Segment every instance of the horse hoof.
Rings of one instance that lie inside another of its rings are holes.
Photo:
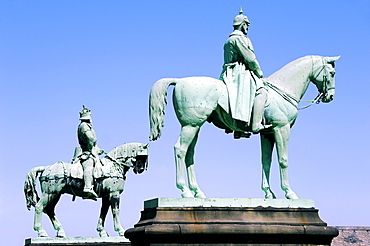
[[[99,236],[105,238],[105,237],[109,237],[108,233],[105,231],[101,231],[100,233],[99,231]]]
[[[194,197],[197,198],[206,198],[205,194],[201,191],[199,192],[197,192]]]
[[[48,237],[48,233],[47,235],[46,231],[42,230],[38,232],[38,237]]]
[[[118,233],[118,234],[120,237],[124,237],[125,230],[121,229],[123,230],[119,230]]]
[[[265,195],[265,199],[276,199],[276,196],[272,194],[268,194],[270,195]]]
[[[58,231],[56,237],[62,238],[66,237],[66,235],[64,231]]]
[[[269,187],[267,188],[262,188],[262,189],[265,193],[265,199],[276,199],[276,197],[274,193],[273,193]]]
[[[182,198],[190,198],[194,197],[192,193],[189,191],[185,191],[181,194]]]
[[[288,199],[299,199],[297,195],[292,191],[287,193],[286,193],[285,197]]]

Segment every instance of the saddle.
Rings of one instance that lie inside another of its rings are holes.
[[[71,178],[83,179],[83,171],[82,162],[80,157],[82,153],[82,149],[80,147],[76,147],[75,149],[74,156],[71,163],[70,174]],[[93,177],[96,179],[106,176],[110,171],[108,165],[105,165],[106,161],[106,159],[100,159],[97,154],[96,154],[94,158],[94,162]],[[98,151],[93,151],[93,153]]]

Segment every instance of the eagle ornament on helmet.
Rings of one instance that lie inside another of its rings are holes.
[[[90,119],[91,121],[91,111],[84,106],[86,105],[83,105],[83,109],[79,112],[80,116],[80,120],[88,120]]]
[[[239,15],[236,16],[233,21],[233,26],[238,26],[244,24],[242,23],[246,23],[249,27],[250,23],[247,16],[243,15],[243,11],[241,6],[240,8]]]

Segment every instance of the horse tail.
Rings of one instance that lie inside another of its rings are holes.
[[[161,134],[161,130],[164,125],[165,108],[167,104],[167,90],[170,85],[176,85],[179,79],[169,78],[164,78],[157,81],[153,86],[150,93],[149,100],[149,107],[150,129],[150,138],[149,136],[150,141],[154,141],[160,138]]]
[[[45,167],[41,166],[31,169],[27,175],[24,186],[24,190],[26,201],[27,208],[29,211],[33,205],[34,208],[36,204],[40,199],[37,193],[36,186],[36,179],[39,172],[43,172],[45,169]]]

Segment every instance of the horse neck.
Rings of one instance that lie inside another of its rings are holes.
[[[113,158],[105,156],[107,157],[104,157],[105,161],[104,164],[106,169],[110,169],[109,170],[114,173],[117,172],[123,175],[124,177],[125,173],[124,169],[125,170],[124,166],[120,163],[116,162],[116,160],[112,160],[112,159]]]
[[[305,56],[307,57],[300,58],[288,64],[273,74],[266,78],[266,80],[272,83],[281,87],[286,92],[298,99],[302,98],[306,91],[310,82],[310,79],[312,71],[312,56]]]

